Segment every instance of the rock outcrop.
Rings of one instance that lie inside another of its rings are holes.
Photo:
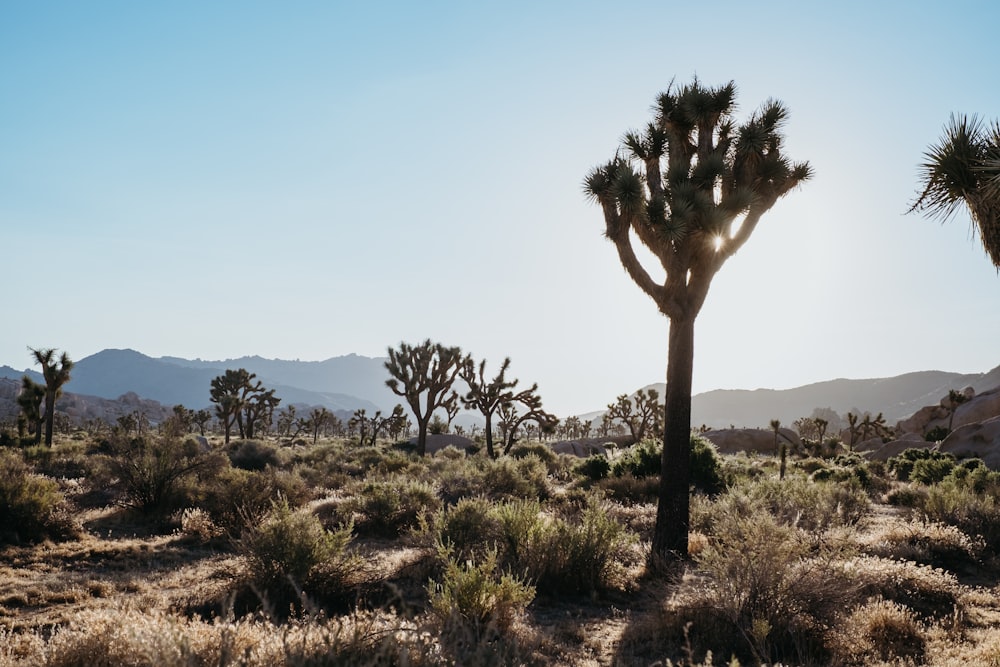
[[[898,433],[917,433],[922,436],[936,427],[948,428],[950,420],[952,429],[984,421],[1000,415],[1000,387],[976,394],[970,386],[961,391],[964,401],[955,405],[948,395],[944,396],[938,404],[922,408],[908,418],[899,422],[896,428]]]
[[[968,424],[955,429],[939,446],[940,451],[950,453],[959,458],[967,458],[976,457],[982,459],[987,466],[994,470],[1000,470],[1000,417],[995,417],[984,421],[972,424]]]

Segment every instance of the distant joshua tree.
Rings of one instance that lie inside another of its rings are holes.
[[[655,429],[659,424],[657,416],[659,412],[659,395],[655,389],[650,388],[645,391],[641,390],[635,394],[634,398],[624,394],[617,397],[616,402],[608,405],[607,415],[609,419],[617,419],[629,429],[632,439],[636,442],[640,442],[645,436],[647,430],[651,428]]]
[[[402,341],[398,349],[388,348],[388,357],[385,366],[391,377],[386,383],[393,392],[404,398],[412,411],[417,422],[418,436],[417,450],[421,456],[425,455],[428,427],[435,410],[442,407],[450,397],[449,393],[460,371],[466,362],[459,347],[447,347],[428,340],[414,347]]]
[[[70,380],[70,372],[74,364],[65,351],[57,360],[55,357],[56,349],[37,349],[29,348],[37,364],[41,365],[46,388],[45,399],[45,445],[52,446],[52,440],[56,398],[62,393],[62,386]]]
[[[964,204],[972,218],[973,228],[977,231],[984,248],[996,268],[1000,271],[1000,124],[995,121],[986,127],[977,116],[952,115],[939,143],[930,147],[924,154],[925,162],[920,165],[922,190],[908,212],[918,212],[947,221]]]
[[[779,101],[769,100],[743,124],[735,125],[736,86],[732,82],[714,89],[695,81],[679,88],[671,84],[655,103],[656,118],[641,132],[628,132],[613,160],[592,170],[585,180],[585,190],[602,208],[606,236],[615,246],[623,268],[669,320],[669,332],[664,443],[658,509],[650,556],[651,565],[688,557],[691,403],[695,320],[702,307],[715,274],[748,240],[764,214],[782,197],[813,174],[808,163],[791,163],[782,151],[782,127],[789,114]],[[653,279],[634,251],[633,235],[652,252],[665,276],[662,284]]]
[[[28,428],[34,435],[36,445],[41,442],[42,434],[42,406],[46,396],[46,386],[35,382],[25,374],[22,379],[22,388],[16,400]]]
[[[469,387],[469,392],[462,397],[465,408],[478,410],[485,420],[484,434],[487,453],[490,458],[496,458],[493,437],[493,417],[502,405],[509,401],[513,395],[512,390],[519,380],[507,380],[506,375],[511,363],[510,357],[505,358],[497,374],[491,380],[486,378],[486,361],[482,360],[477,368],[469,356],[460,370],[460,375]]]

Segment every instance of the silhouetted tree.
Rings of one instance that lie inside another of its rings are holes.
[[[319,436],[327,426],[329,426],[335,417],[326,407],[320,407],[312,410],[307,420],[303,425],[305,429],[311,431],[313,444],[316,444]]]
[[[29,348],[37,364],[41,365],[46,388],[45,399],[45,412],[43,416],[45,423],[45,445],[52,446],[52,440],[56,398],[62,393],[62,386],[70,380],[70,372],[74,364],[65,351],[57,360],[55,356],[56,349],[37,349]]]
[[[22,387],[16,401],[24,417],[26,426],[34,436],[36,445],[41,442],[42,432],[42,406],[46,396],[46,386],[35,382],[25,374],[22,378]]]
[[[550,423],[554,424],[558,422],[557,418],[542,408],[542,399],[537,393],[537,384],[533,384],[530,388],[518,392],[503,402],[499,410],[500,423],[503,429],[505,442],[503,453],[508,454],[516,441],[517,432],[519,427],[526,422],[537,422],[540,428]],[[522,407],[520,412],[518,406]]]
[[[199,409],[191,413],[191,422],[198,426],[200,436],[205,436],[206,429],[208,424],[212,419],[212,415],[210,411],[206,409]]]
[[[705,87],[696,79],[692,84],[680,87],[671,86],[657,98],[655,119],[641,132],[628,132],[615,158],[590,172],[585,181],[586,192],[602,207],[607,238],[614,243],[623,268],[669,320],[664,442],[658,508],[649,562],[687,558],[689,518],[691,399],[695,320],[707,296],[711,281],[722,265],[746,243],[764,214],[785,194],[812,175],[808,163],[793,164],[782,154],[782,127],[789,113],[779,101],[769,100],[742,125],[734,124],[736,89],[732,82],[717,88]],[[653,279],[634,252],[632,234],[652,252],[665,274],[662,284]]]
[[[392,432],[395,425],[405,423],[405,419],[404,409],[401,404],[397,404],[388,416],[383,416],[381,411],[377,411],[375,416],[371,420],[371,432],[370,445],[374,447],[379,434],[384,431]]]
[[[623,394],[617,397],[616,402],[608,405],[607,415],[609,419],[616,419],[628,428],[632,438],[636,442],[641,442],[649,428],[658,425],[659,421],[657,417],[660,407],[658,402],[659,396],[655,389],[650,388],[646,390],[639,390],[633,397]]]
[[[780,432],[781,424],[779,419],[774,419],[769,422],[770,427],[773,431],[774,435],[774,445],[775,455],[779,454],[778,440]]]
[[[438,343],[432,343],[429,339],[417,346],[412,346],[402,341],[398,349],[388,348],[388,360],[384,363],[392,378],[385,382],[393,392],[405,399],[416,419],[418,431],[417,451],[421,456],[425,455],[428,426],[435,410],[442,406],[458,374],[465,362],[459,347],[446,347]]]
[[[920,165],[922,190],[908,212],[918,212],[947,221],[964,204],[972,218],[973,226],[993,264],[1000,270],[1000,123],[995,121],[986,127],[976,115],[968,116],[962,114],[952,115],[939,143],[930,147],[924,154],[925,162]]]
[[[509,357],[504,360],[498,373],[491,379],[487,381],[485,372],[486,360],[481,361],[477,369],[471,358],[467,358],[465,363],[460,371],[460,375],[470,389],[462,399],[466,408],[477,410],[485,419],[484,434],[488,457],[496,458],[493,440],[493,416],[502,404],[513,396],[511,389],[516,386],[518,380],[507,380],[505,376],[511,362]]]
[[[244,411],[247,405],[247,398],[254,394],[265,391],[260,381],[254,383],[255,375],[242,368],[237,370],[227,369],[224,374],[211,380],[210,401],[216,405],[216,415],[223,427],[225,443],[229,444],[232,428],[234,424],[238,426],[241,438],[246,438],[245,418]],[[251,408],[250,422],[256,418],[256,408]]]

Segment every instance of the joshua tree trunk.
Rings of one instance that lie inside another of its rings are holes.
[[[691,400],[694,346],[694,318],[670,318],[666,393],[664,412],[664,444],[661,466],[659,501],[651,553],[658,557],[686,558],[688,552]]]

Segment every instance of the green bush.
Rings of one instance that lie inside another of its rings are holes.
[[[65,500],[55,481],[33,474],[18,453],[9,451],[0,451],[0,543],[38,542],[47,539],[60,539],[74,536],[80,531],[68,513]]]
[[[606,456],[598,455],[593,455],[576,464],[574,472],[590,480],[594,481],[606,478],[611,471],[611,465]]]
[[[434,540],[439,546],[449,550],[450,554],[458,561],[473,560],[479,561],[485,558],[487,551],[496,549],[496,544],[499,538],[499,522],[495,515],[495,505],[482,498],[463,498],[454,506],[442,509],[435,515],[432,522]]]
[[[956,527],[968,535],[982,537],[988,549],[995,553],[1000,553],[1000,504],[993,493],[978,493],[972,485],[964,484],[955,480],[948,480],[928,488],[927,495],[922,507],[924,514],[929,520],[939,522]]]
[[[278,467],[280,462],[277,450],[272,446],[256,440],[237,440],[232,443],[229,457],[233,467],[253,471],[262,471],[269,466]]]
[[[490,640],[507,631],[516,619],[534,598],[535,589],[512,574],[499,571],[496,552],[489,552],[479,564],[467,560],[461,565],[452,557],[445,555],[446,563],[444,572],[440,582],[431,581],[427,587],[431,612],[441,623],[444,635],[454,635],[456,630],[463,632],[471,631],[476,641]]]
[[[928,442],[939,442],[944,440],[950,433],[947,427],[943,426],[937,426],[928,430],[924,435],[924,440]]]
[[[955,466],[955,461],[953,457],[946,457],[936,458],[932,458],[919,460],[914,462],[909,476],[912,481],[930,485],[935,484],[941,481],[950,474]]]
[[[662,448],[662,443],[655,440],[645,440],[627,449],[615,462],[613,466],[613,474],[618,477],[628,474],[638,478],[655,475],[659,475],[661,470]]]
[[[741,516],[747,519],[758,513],[767,513],[782,525],[794,526],[809,531],[822,531],[829,528],[855,524],[868,514],[871,504],[870,499],[857,483],[827,484],[796,478],[782,481],[771,479],[753,480],[731,487],[717,497],[717,502],[698,504],[699,514],[692,513],[692,526],[703,532],[717,534],[719,521],[725,516]]]
[[[709,494],[714,494],[720,491],[723,485],[720,473],[721,464],[716,447],[712,442],[700,436],[692,435],[690,443],[690,466],[691,484],[697,489]]]
[[[492,498],[499,499],[519,498],[540,499],[547,498],[550,494],[548,479],[548,469],[545,463],[535,455],[530,454],[521,459],[503,458],[495,460],[484,458],[477,459],[482,467],[482,493]]]
[[[690,467],[691,483],[694,487],[707,493],[716,493],[722,488],[721,463],[714,444],[702,437],[692,434],[690,442]],[[628,473],[637,478],[660,475],[662,455],[662,443],[654,440],[645,440],[628,449],[613,465],[613,473],[618,478]]]
[[[426,482],[403,478],[391,478],[387,480],[369,482],[355,490],[354,494],[345,504],[345,511],[352,514],[356,531],[360,534],[387,536],[397,536],[418,526],[422,518],[439,510],[441,503],[433,486]]]
[[[260,473],[237,468],[223,468],[210,484],[203,485],[200,506],[209,513],[213,521],[231,536],[238,537],[244,529],[259,522],[272,509],[274,502],[281,498],[293,509],[302,505],[310,498],[311,492],[302,478],[296,474],[269,468]]]
[[[300,589],[307,597],[322,599],[337,595],[350,588],[352,575],[357,569],[359,559],[349,554],[347,549],[352,540],[352,529],[349,525],[337,531],[328,531],[321,524],[318,518],[307,512],[294,512],[283,498],[273,505],[272,512],[257,526],[248,531],[241,539],[240,546],[248,561],[249,580],[266,601],[277,609],[284,609],[287,603],[298,601]]]
[[[897,480],[902,481],[909,481],[915,465],[918,461],[935,460],[949,460],[954,462],[954,458],[951,454],[940,452],[927,448],[910,448],[893,457],[888,460],[888,470],[896,475]]]

